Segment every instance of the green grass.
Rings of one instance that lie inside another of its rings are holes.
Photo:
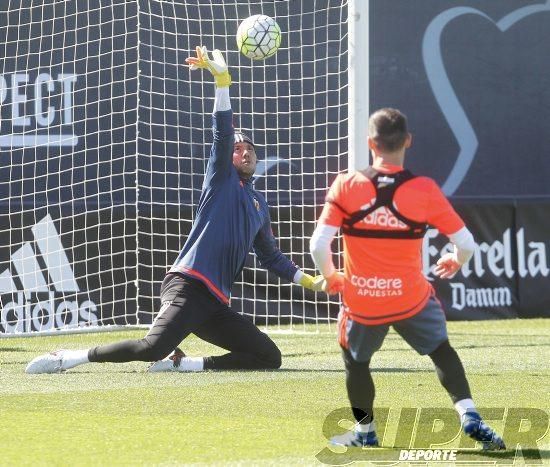
[[[60,348],[84,348],[125,338],[141,338],[142,330],[115,333],[71,335],[0,340],[0,465],[175,465],[187,463],[203,464],[240,464],[321,465],[315,456],[327,446],[323,425],[327,416],[337,409],[348,419],[343,367],[334,332],[302,334],[271,334],[283,352],[283,368],[277,371],[259,372],[211,372],[191,374],[147,374],[145,363],[83,365],[63,374],[47,375],[25,375],[25,364],[38,354]],[[477,405],[490,417],[490,408],[533,408],[528,425],[544,432],[548,424],[550,367],[550,319],[449,323],[451,341],[463,360]],[[433,371],[429,358],[417,356],[396,334],[391,333],[371,363],[377,389],[376,406],[390,409],[384,448],[366,451],[355,449],[345,453],[324,451],[323,458],[335,463],[358,460],[366,463],[385,458],[396,459],[400,448],[407,447],[407,423],[414,421],[414,415],[398,426],[400,408],[441,408],[449,411],[452,407]],[[481,455],[471,453],[473,445],[462,437],[443,447],[459,448],[458,461],[513,463],[514,449],[502,453]],[[550,463],[550,432],[546,433],[537,443],[523,446],[526,464],[536,463],[539,448],[543,463]],[[191,336],[182,346],[189,355],[220,354],[219,350]],[[522,435],[511,431],[497,412],[493,426],[508,434],[506,441],[513,448]],[[430,432],[434,417],[418,427],[419,437]],[[452,433],[458,431],[458,422],[452,419],[447,426]],[[332,433],[339,428],[329,425]]]

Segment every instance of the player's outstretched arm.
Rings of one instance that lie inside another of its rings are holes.
[[[279,249],[271,228],[271,223],[269,218],[262,227],[255,238],[253,246],[254,252],[261,266],[280,277],[308,289],[315,291],[322,291],[322,276],[312,276],[302,271],[286,256]]]
[[[228,88],[231,84],[231,77],[228,70],[228,67],[223,55],[220,50],[216,49],[212,52],[212,59],[209,57],[207,48],[204,46],[196,46],[196,57],[190,56],[184,61],[189,65],[191,70],[204,69],[208,70],[213,76],[217,87],[220,88]]]
[[[227,64],[222,53],[217,49],[212,52],[212,59],[210,59],[207,48],[203,46],[196,46],[196,56],[190,56],[185,60],[191,70],[205,69],[209,71],[214,78],[216,86],[212,124],[213,130],[213,144],[211,149],[209,162],[205,176],[205,186],[212,186],[222,181],[233,172],[232,156],[234,141],[234,133],[229,90],[231,79]]]
[[[189,57],[185,60],[191,70],[204,69],[208,70],[215,79],[216,91],[214,105],[214,113],[221,111],[226,111],[231,109],[229,91],[229,87],[232,81],[227,64],[223,55],[220,50],[216,49],[212,52],[213,59],[210,59],[206,46],[196,46],[196,56]]]
[[[326,284],[323,275],[313,276],[302,271],[275,246],[271,253],[267,255],[265,251],[255,247],[255,253],[259,260],[261,266],[279,276],[305,288],[316,292],[325,291]]]

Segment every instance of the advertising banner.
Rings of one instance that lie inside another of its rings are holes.
[[[539,203],[541,204],[517,205],[516,218],[517,271],[519,308],[521,317],[550,317],[550,296],[549,287],[550,263],[549,259],[550,249],[550,205]]]
[[[477,248],[471,260],[451,279],[439,280],[433,273],[437,261],[443,254],[454,251],[447,237],[439,234],[436,230],[429,230],[424,238],[423,251],[424,275],[432,281],[438,297],[442,302],[449,319],[485,319],[518,317],[518,273],[516,237],[514,226],[515,206],[485,204],[473,206],[467,204],[456,207],[477,241]]]
[[[550,264],[548,254],[550,250],[548,204],[514,203],[509,205],[498,204],[458,205],[458,209],[476,239],[477,248],[472,258],[452,280],[439,280],[433,277],[433,269],[439,256],[450,249],[450,243],[435,231],[429,231],[424,240],[424,264],[426,276],[432,281],[450,319],[484,319],[518,317],[550,317],[550,292],[547,285],[550,272]]]
[[[211,119],[214,91],[211,81],[189,73],[183,62],[201,35],[210,37],[208,46],[224,49],[235,76],[232,97],[235,126],[250,130],[259,148],[256,186],[272,207],[273,226],[280,238],[280,248],[301,266],[313,269],[307,245],[329,185],[347,166],[348,111],[346,2],[333,2],[325,12],[312,2],[264,2],[265,13],[278,18],[286,34],[276,59],[259,64],[246,63],[227,39],[230,26],[250,12],[251,2],[238,0],[234,9],[221,2],[176,3],[167,9],[163,2],[86,2],[23,2],[16,8],[9,2],[0,5],[0,42],[3,48],[0,72],[0,334],[95,324],[150,323],[158,304],[158,293],[163,276],[187,237],[198,202],[212,137]],[[541,0],[457,1],[370,0],[370,108],[397,107],[407,115],[414,140],[405,163],[414,173],[433,177],[458,208],[479,245],[471,261],[451,280],[439,281],[432,272],[438,257],[452,248],[446,238],[430,230],[424,240],[424,274],[433,283],[450,319],[481,319],[550,316],[549,259],[550,166],[548,162],[550,102],[548,47],[550,40],[550,2]],[[335,318],[338,308],[335,302],[277,280],[258,269],[251,256],[235,291],[234,307],[266,320],[300,316],[314,319]]]
[[[550,316],[550,288],[546,287],[550,271],[550,241],[546,232],[550,231],[549,205],[541,203],[455,203],[455,207],[472,233],[477,244],[473,257],[452,279],[440,280],[433,273],[437,260],[444,254],[453,250],[448,238],[434,229],[429,229],[423,240],[422,255],[424,275],[432,284],[449,320],[476,320]],[[232,305],[234,309],[254,316],[260,322],[288,322],[291,316],[301,316],[307,319],[335,319],[339,310],[337,299],[327,303],[322,296],[284,283],[280,284],[277,277],[255,267],[251,254],[247,265],[233,291]],[[314,268],[308,249],[308,242],[315,224],[305,224],[300,235],[294,237],[285,229],[292,211],[288,208],[280,210],[276,221],[282,221],[281,228],[275,234],[280,236],[279,248],[302,267]],[[174,260],[161,250],[150,257],[151,263],[146,266],[141,259],[140,278],[149,277],[152,281],[140,286],[140,292],[153,296],[166,270],[164,265]],[[142,310],[152,310],[151,300],[142,300],[139,305]],[[311,208],[302,212],[305,218],[315,217],[315,209]],[[176,239],[172,239],[172,248],[176,248]],[[340,261],[335,254],[335,262]]]
[[[425,0],[418,2],[407,0],[370,0],[370,108],[391,107],[399,108],[408,116],[410,128],[414,136],[407,163],[412,172],[430,176],[438,182],[448,196],[490,199],[507,199],[520,196],[550,197],[549,183],[550,169],[547,154],[550,138],[546,123],[550,120],[550,87],[546,78],[550,72],[547,50],[550,43],[550,2],[543,0],[467,0],[455,1]]]
[[[12,231],[0,233],[0,332],[5,334],[39,331],[43,332],[87,326],[117,324],[136,324],[140,317],[137,313],[135,217],[130,210],[118,209],[94,214],[90,213],[59,219],[45,210],[39,210],[37,218],[30,214],[0,215],[0,225],[12,225]]]

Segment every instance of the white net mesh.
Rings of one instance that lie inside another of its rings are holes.
[[[0,264],[1,332],[5,334],[101,324],[150,324],[158,304],[158,293],[164,274],[176,257],[190,229],[198,201],[210,143],[214,87],[210,76],[190,72],[183,61],[200,44],[224,51],[233,76],[231,91],[236,126],[252,136],[260,151],[256,187],[270,203],[274,231],[282,251],[307,272],[315,273],[307,246],[329,184],[347,165],[347,6],[344,0],[288,1],[128,1],[124,2],[90,1],[61,2],[24,0],[0,6],[0,93],[2,166],[0,170]],[[257,267],[252,253],[233,291],[232,307],[254,317],[257,324],[301,325],[305,323],[334,321],[337,303],[287,283]],[[240,20],[259,12],[275,18],[284,33],[278,53],[264,62],[252,62],[237,51],[235,35]]]
[[[92,1],[59,2],[26,0],[2,2],[0,12],[0,207],[0,296],[1,303],[0,328],[1,333],[48,331],[59,328],[98,324],[112,324],[120,303],[127,308],[116,321],[122,324],[136,322],[135,268],[135,184],[137,97],[137,5],[131,2],[114,4]]]

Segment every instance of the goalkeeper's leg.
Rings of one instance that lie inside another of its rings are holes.
[[[29,363],[26,369],[26,373],[53,373],[63,371],[84,363],[93,362],[118,362],[141,361],[151,362],[165,358],[190,333],[210,317],[209,313],[215,311],[221,304],[217,301],[203,284],[195,280],[187,279],[177,275],[169,275],[165,278],[161,291],[161,300],[163,305],[151,329],[143,339],[133,340],[128,340],[83,350],[62,350],[38,357]],[[203,369],[203,359],[186,358],[191,370]]]
[[[195,335],[205,341],[229,351],[228,353],[218,356],[198,357],[202,363],[200,367],[196,365],[190,366],[188,362],[189,358],[178,348],[169,358],[156,362],[149,368],[150,372],[178,371],[225,370],[276,369],[281,366],[281,352],[273,341],[256,327],[250,320],[235,312],[225,305],[221,305],[209,313],[209,318],[192,331]]]
[[[210,318],[193,331],[196,336],[212,344],[229,351],[228,353],[218,356],[188,358],[178,347],[169,357],[154,363],[149,367],[148,372],[155,372],[178,371],[182,372],[208,370],[241,370],[264,369],[278,369],[281,364],[281,352],[273,341],[250,321],[224,305],[214,316],[210,313]]]
[[[128,340],[96,347],[89,349],[88,356],[90,362],[120,362],[140,361],[151,362],[162,359],[177,347],[184,338],[191,332],[192,326],[191,313],[184,313],[189,305],[187,298],[179,297],[173,301],[163,304],[162,313],[144,338],[135,340]]]
[[[91,348],[88,354],[90,362],[117,362],[140,361],[152,362],[164,358],[179,345],[181,341],[203,322],[208,319],[209,312],[218,305],[217,301],[202,283],[195,280],[184,278],[178,275],[172,274],[166,277],[161,288],[161,309],[150,330],[144,338],[137,340],[128,340],[112,344]]]
[[[221,310],[204,323],[197,329],[192,332],[200,338],[206,341],[229,351],[225,355],[205,357],[204,361],[205,369],[222,370],[247,369],[278,369],[281,365],[281,352],[273,341],[264,333],[259,330],[250,320],[226,307],[225,311]]]

